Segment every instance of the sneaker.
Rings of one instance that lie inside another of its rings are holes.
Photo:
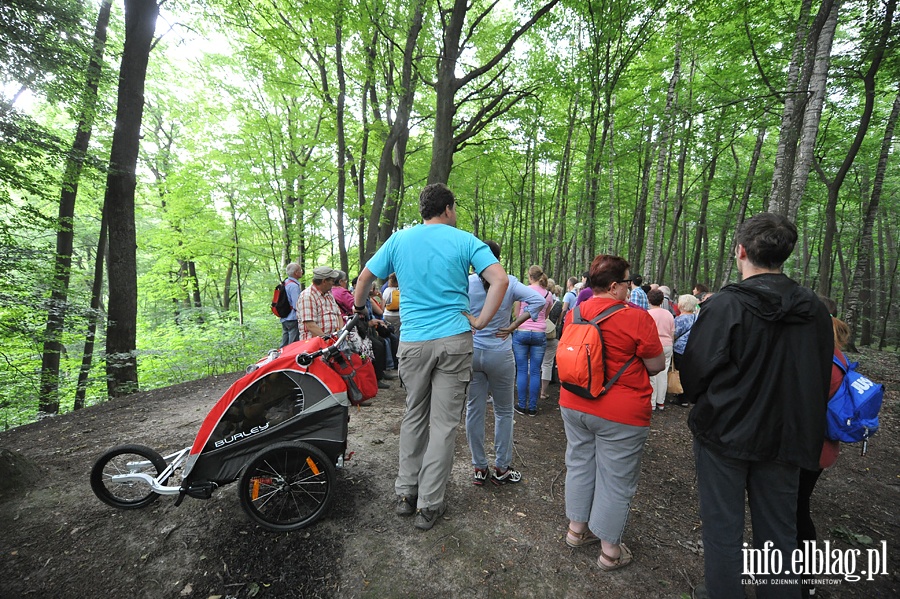
[[[398,375],[396,371],[387,370],[383,373],[383,377],[388,380],[394,380],[398,378]]]
[[[475,468],[474,471],[473,484],[477,486],[482,486],[488,478],[488,469],[483,469]]]
[[[533,417],[537,415],[537,409],[531,409],[527,410],[527,415]]]
[[[514,408],[515,412],[521,415],[526,415],[528,412],[526,408],[518,405],[517,404]]]
[[[414,526],[422,530],[429,530],[433,527],[435,523],[446,511],[446,504],[442,503],[441,505],[435,508],[422,508],[417,511]]]
[[[665,406],[662,404],[660,404],[655,408],[659,411],[664,411]]]
[[[403,496],[398,496],[395,508],[395,513],[400,516],[412,516],[416,511],[416,506],[417,496]]]
[[[379,380],[378,383],[378,388],[381,389],[391,389],[391,385],[384,380]]]
[[[509,483],[518,483],[521,479],[521,473],[511,468],[507,468],[502,474],[495,466],[494,472],[492,474],[491,481],[497,486]]]

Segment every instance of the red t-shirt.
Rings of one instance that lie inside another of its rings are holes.
[[[605,351],[605,364],[607,378],[613,377],[632,356],[638,356],[605,395],[598,399],[585,399],[564,389],[560,390],[560,406],[594,415],[611,421],[634,426],[649,426],[651,413],[650,398],[652,390],[648,374],[642,359],[656,357],[663,352],[654,320],[646,310],[629,307],[614,314],[600,324]],[[583,319],[591,319],[607,308],[619,302],[611,298],[593,298],[578,304]],[[565,318],[565,324],[569,325],[573,318],[574,311],[570,309]]]

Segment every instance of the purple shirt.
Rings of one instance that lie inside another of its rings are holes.
[[[590,287],[586,287],[580,291],[576,299],[575,304],[576,306],[583,302],[593,297],[593,292]]]
[[[331,293],[344,316],[351,316],[354,312],[354,299],[353,295],[350,291],[343,287],[337,285],[332,288]]]

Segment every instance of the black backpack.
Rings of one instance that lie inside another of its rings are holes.
[[[563,319],[562,310],[563,302],[557,299],[554,303],[547,317],[550,321],[554,323],[556,328],[556,337],[557,339],[561,338],[564,318]]]
[[[291,280],[287,279],[279,284],[275,287],[271,304],[272,313],[280,318],[284,318],[290,315],[294,308],[290,303],[285,287]]]

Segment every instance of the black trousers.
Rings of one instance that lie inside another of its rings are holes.
[[[372,343],[374,358],[373,364],[376,374],[377,379],[381,381],[384,377],[384,373],[386,368],[386,355],[387,349],[385,345],[385,340],[374,332],[375,331],[370,330],[368,336]]]

